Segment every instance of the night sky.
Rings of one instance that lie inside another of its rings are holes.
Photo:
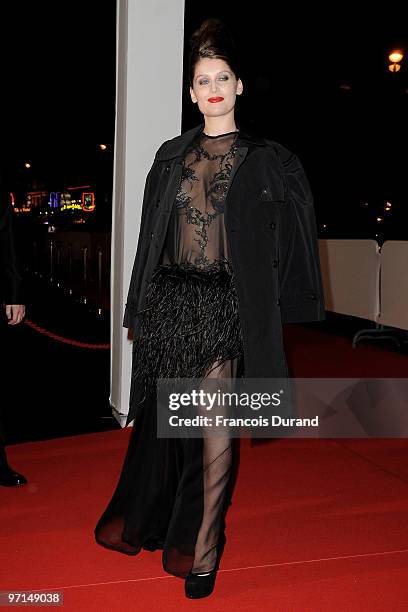
[[[378,228],[375,220],[387,200],[392,202],[393,210],[380,230],[379,237],[408,239],[408,221],[407,144],[408,138],[408,57],[404,56],[399,74],[388,71],[388,54],[397,48],[408,54],[408,30],[406,24],[404,3],[381,4],[353,2],[301,3],[273,3],[255,2],[247,3],[244,12],[232,3],[209,0],[204,3],[191,1],[187,2],[186,37],[207,17],[219,17],[228,24],[239,46],[244,60],[243,79],[246,90],[239,101],[242,117],[259,133],[279,142],[298,154],[306,170],[314,194],[319,228],[325,223],[329,225],[321,236],[334,237],[374,237]],[[185,95],[186,107],[184,124],[185,128],[197,122],[198,117]],[[369,202],[369,208],[363,206],[364,200]],[[341,89],[345,84],[352,89]]]
[[[276,140],[296,152],[303,161],[312,185],[318,209],[322,211],[329,206],[352,206],[364,197],[392,198],[406,208],[408,204],[406,179],[407,151],[408,59],[404,58],[400,74],[388,72],[388,54],[396,47],[408,52],[408,36],[402,2],[374,8],[371,3],[331,2],[319,7],[310,3],[300,9],[293,3],[266,3],[258,0],[238,7],[236,2],[186,0],[185,40],[206,17],[220,17],[231,28],[244,58],[243,78],[245,93],[239,101],[241,118],[263,135]],[[71,0],[55,2],[12,2],[7,9],[1,8],[1,39],[3,82],[1,105],[3,121],[2,156],[6,152],[18,157],[40,157],[51,171],[61,165],[83,165],[98,142],[113,142],[115,91],[115,1]],[[186,48],[183,123],[183,130],[196,125],[202,118],[188,96]],[[341,85],[351,85],[351,90],[341,89]]]
[[[229,25],[244,56],[244,86],[246,90],[242,97],[242,114],[258,132],[278,141],[298,154],[304,164],[311,182],[320,218],[330,215],[329,206],[343,211],[354,210],[359,215],[358,202],[365,199],[391,198],[404,214],[408,206],[408,191],[406,177],[407,157],[408,57],[403,58],[401,72],[394,74],[388,70],[388,55],[395,47],[408,52],[408,34],[402,3],[373,8],[373,4],[338,2],[307,4],[301,10],[296,3],[268,3],[268,13],[265,12],[266,3],[250,2],[252,12],[231,10],[232,3],[209,2],[187,2],[189,29],[194,30],[204,17],[219,17]],[[194,123],[198,115],[189,113],[184,125]],[[350,90],[340,89],[341,85],[350,85]],[[341,224],[342,220],[339,213],[337,223]]]
[[[86,164],[87,157],[93,154],[98,142],[113,142],[115,98],[116,1],[110,0],[99,2],[92,0],[60,0],[56,2],[32,2],[19,0],[1,5],[1,32],[0,41],[2,54],[3,78],[1,105],[3,124],[3,134],[2,155],[6,141],[8,151],[18,159],[28,158],[47,166],[51,172],[64,164]]]

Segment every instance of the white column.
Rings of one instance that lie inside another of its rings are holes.
[[[127,331],[122,325],[124,310],[137,243],[145,178],[152,163],[155,152],[162,142],[179,134],[181,130],[184,13],[184,0],[118,0],[117,6],[116,119],[111,256],[111,369],[110,401],[115,418],[124,426],[128,412],[131,369],[132,343],[127,337]]]

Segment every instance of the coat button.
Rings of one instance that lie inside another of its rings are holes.
[[[270,222],[270,227],[271,229],[275,229],[276,227],[276,223],[274,222]]]
[[[278,298],[276,303],[279,307],[281,303],[281,300]]]
[[[165,169],[167,173],[168,172],[170,171],[170,167],[168,164]]]
[[[267,195],[268,192],[266,188],[263,188],[261,193],[263,194],[261,195]]]
[[[156,208],[159,207],[160,201],[160,199],[158,199],[156,203]]]
[[[275,269],[278,265],[278,262],[275,258],[275,260],[273,260],[272,264]]]
[[[311,293],[310,295],[310,299],[315,300],[317,299],[317,297],[316,293]]]
[[[152,231],[150,237],[151,235],[151,239],[152,239],[154,235],[154,231],[153,233]]]

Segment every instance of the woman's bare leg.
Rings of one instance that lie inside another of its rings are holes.
[[[212,436],[203,438],[203,470],[204,504],[203,518],[196,542],[194,563],[191,571],[195,573],[205,573],[211,571],[215,566],[217,555],[216,547],[223,527],[224,513],[227,501],[226,497],[228,484],[232,470],[232,449],[231,440],[228,435],[218,437]],[[209,379],[234,378],[237,364],[233,361],[227,361],[211,370],[205,378]],[[205,386],[205,379],[202,384]]]

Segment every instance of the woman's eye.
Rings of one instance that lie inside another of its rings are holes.
[[[208,83],[208,80],[206,79],[204,79],[199,81],[199,85],[202,85]],[[220,80],[228,80],[228,75],[224,75],[220,77]]]

